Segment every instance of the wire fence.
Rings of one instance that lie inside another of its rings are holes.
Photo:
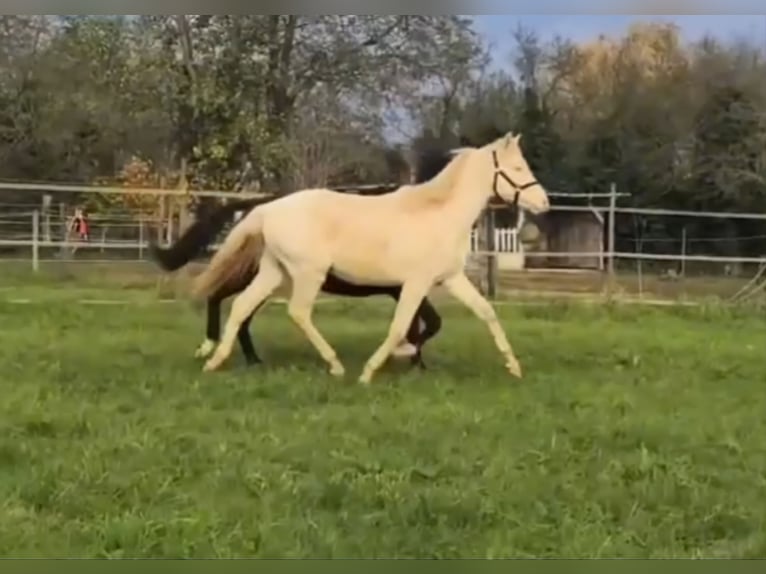
[[[591,227],[575,226],[555,242],[541,230],[530,235],[522,217],[515,226],[496,226],[494,220],[481,223],[471,232],[469,256],[466,263],[469,273],[490,297],[529,291],[537,294],[604,295],[611,298],[699,299],[709,297],[731,301],[759,301],[763,300],[766,281],[766,214],[679,211],[616,205],[617,193],[600,195],[609,199],[609,205],[554,205],[552,213],[580,215]],[[168,215],[127,209],[105,209],[88,215],[89,232],[86,240],[81,239],[71,225],[72,208],[60,205],[8,202],[0,204],[0,263],[38,272],[47,268],[83,269],[81,264],[109,264],[108,272],[99,267],[99,279],[132,262],[156,274],[156,269],[148,263],[148,249],[151,243],[166,245],[178,238],[180,223]],[[699,221],[715,221],[722,225],[732,221],[747,221],[749,233],[735,234],[701,235]],[[635,234],[628,229],[637,221],[663,220],[663,234],[654,237],[651,230],[636,224]],[[579,194],[562,194],[573,198]],[[590,202],[593,196],[583,196]]]
[[[71,221],[58,219],[52,214],[30,209],[9,212],[7,203],[0,205],[0,238],[0,261],[16,261],[29,260],[33,270],[39,269],[40,264],[51,261],[85,262],[90,261],[139,262],[147,260],[147,251],[151,242],[166,245],[170,242],[167,222],[149,216],[106,213],[88,217],[88,239],[82,239],[70,228]],[[523,250],[519,235],[519,230],[512,228],[494,229],[494,244],[498,253],[519,253]],[[475,228],[471,233],[471,253],[481,254],[479,233]],[[212,250],[218,247],[214,243]]]
[[[52,261],[137,261],[146,261],[146,251],[151,241],[157,242],[167,231],[166,222],[147,216],[133,216],[118,214],[92,216],[88,218],[89,230],[87,239],[81,237],[72,229],[70,220],[62,220],[53,215],[34,210],[9,213],[0,208],[0,261],[30,261],[33,270],[39,270],[41,263]]]

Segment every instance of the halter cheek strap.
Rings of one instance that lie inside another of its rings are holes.
[[[521,192],[529,188],[539,185],[536,179],[522,185],[516,183],[504,170],[500,168],[497,156],[497,152],[493,150],[492,157],[495,171],[494,173],[492,189],[495,195],[503,202],[510,206],[517,207],[519,198]],[[500,178],[506,181],[509,185],[515,189],[514,201],[510,202],[503,197],[499,192],[498,185]]]

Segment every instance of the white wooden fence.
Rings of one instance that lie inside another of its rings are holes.
[[[494,251],[504,253],[517,253],[521,251],[521,243],[518,234],[518,229],[508,228],[498,228],[494,230]],[[474,229],[471,233],[471,252],[480,251],[479,242],[478,230]]]

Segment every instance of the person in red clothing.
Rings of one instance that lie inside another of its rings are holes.
[[[82,208],[76,208],[74,215],[70,221],[69,228],[69,233],[74,232],[81,241],[89,241],[89,226],[86,217]]]
[[[76,242],[89,241],[89,225],[83,209],[81,208],[76,208],[73,216],[70,220],[67,229],[67,235],[70,239],[74,233]],[[71,253],[73,257],[79,247],[75,244],[72,248]]]

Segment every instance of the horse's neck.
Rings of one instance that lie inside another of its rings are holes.
[[[424,209],[438,219],[444,226],[439,235],[446,240],[453,235],[457,241],[469,233],[487,203],[492,178],[491,165],[485,165],[486,157],[472,149],[459,155],[432,180],[418,185],[404,186],[399,191],[389,195],[393,200],[405,202],[406,209]]]
[[[483,169],[480,163],[484,159],[480,156],[474,156],[468,160],[463,170],[453,180],[454,188],[451,192],[450,199],[443,207],[445,214],[450,224],[450,231],[454,231],[456,235],[464,236],[471,233],[472,228],[486,206],[489,196],[488,191],[491,185],[491,172],[487,169]]]

